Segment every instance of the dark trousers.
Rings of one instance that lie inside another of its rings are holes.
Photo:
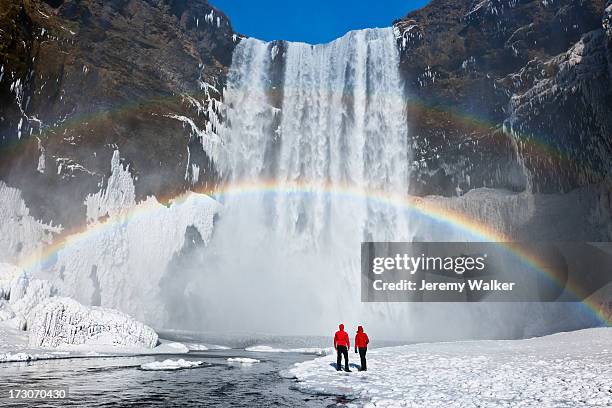
[[[341,369],[342,356],[344,356],[345,364],[345,370],[349,371],[348,352],[348,348],[345,346],[337,346],[337,370]]]
[[[359,356],[360,356],[361,364],[360,370],[367,370],[366,358],[367,348],[368,347],[363,347],[365,348],[358,348]]]

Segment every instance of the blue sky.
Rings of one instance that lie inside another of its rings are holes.
[[[223,11],[231,20],[234,30],[242,34],[268,41],[277,39],[313,43],[328,42],[351,30],[372,27],[389,27],[394,19],[402,17],[410,11],[421,7],[429,2],[428,0],[382,0],[376,1],[354,0],[310,0],[306,1],[286,0],[208,0],[211,4]]]

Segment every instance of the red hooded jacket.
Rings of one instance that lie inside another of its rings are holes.
[[[341,324],[339,326],[339,330],[335,333],[334,340],[334,349],[338,346],[344,346],[348,348],[350,348],[350,342],[348,334],[344,331],[344,326],[345,325]]]
[[[363,326],[358,326],[357,335],[356,333],[355,340],[355,347],[358,348],[366,348],[369,342],[369,339],[367,335],[363,330]]]

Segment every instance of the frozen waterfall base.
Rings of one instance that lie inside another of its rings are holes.
[[[343,395],[359,405],[370,407],[446,407],[500,406],[543,407],[599,407],[612,406],[612,328],[595,328],[523,340],[474,341],[423,344],[377,349],[368,352],[368,372],[337,373],[334,366],[335,355],[296,364],[288,374],[298,379],[297,388],[309,393]]]

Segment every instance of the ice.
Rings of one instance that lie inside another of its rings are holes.
[[[567,407],[602,407],[612,405],[612,328],[598,328],[523,340],[475,341],[421,344],[372,350],[368,352],[368,372],[338,373],[335,369],[335,357],[323,357],[295,365],[289,373],[297,378],[299,388],[307,392],[339,394],[356,399],[355,404],[373,407],[448,407],[452,403],[452,407],[500,406],[540,407],[544,406]]]
[[[6,263],[0,263],[0,321],[3,321],[15,318],[18,320],[18,326],[22,329],[26,329],[26,322],[29,318],[32,310],[37,304],[51,296],[52,289],[51,285],[48,281],[37,279],[33,279],[22,269],[16,266]]]
[[[176,342],[168,342],[170,343],[166,343],[162,344],[162,347],[164,347],[176,353],[188,353],[189,349],[187,346],[182,343]]]
[[[128,168],[122,165],[116,151],[111,162],[112,174],[108,180],[107,187],[96,194],[90,195],[86,201],[89,226],[84,232],[71,236],[64,246],[45,264],[44,275],[53,281],[61,295],[70,297],[84,304],[91,304],[121,310],[142,321],[164,327],[166,323],[166,313],[161,284],[162,279],[169,279],[168,266],[173,258],[184,246],[186,228],[193,227],[199,233],[204,243],[208,242],[213,230],[213,218],[222,206],[206,195],[188,192],[164,205],[152,196],[136,204],[134,196],[134,184]]]
[[[277,348],[269,346],[263,345],[248,347],[244,350],[252,352],[277,353],[299,353],[304,354],[327,355],[333,353],[333,348],[320,348],[316,347],[298,348]]]
[[[66,345],[106,345],[153,348],[157,345],[158,337],[154,330],[123,313],[115,310],[98,307],[86,307],[72,299],[68,298],[57,297],[48,299],[37,306],[32,312],[30,327],[29,342],[29,347],[56,347]]]
[[[188,350],[191,351],[206,351],[210,349],[205,345],[201,344],[187,344]]]
[[[2,181],[0,181],[0,260],[17,264],[23,259],[27,259],[27,257],[40,251],[45,244],[51,242],[54,234],[63,230],[59,227],[56,227],[42,223],[31,216],[19,190],[14,188],[9,187]]]
[[[232,348],[230,347],[221,345],[217,345],[214,344],[210,345],[206,345],[206,348],[207,346],[209,350],[228,350]]]
[[[214,128],[215,128],[214,124],[209,121],[204,129],[200,129],[195,122],[190,118],[182,115],[170,114],[165,116],[168,118],[182,122],[184,125],[188,125],[191,131],[191,134],[200,139],[203,148],[208,157],[215,162],[218,160],[220,149],[222,142],[219,136],[215,133]],[[214,119],[209,115],[216,114],[212,106],[212,99],[207,112],[212,121]]]
[[[260,362],[261,361],[256,359],[250,358],[228,358],[227,361],[230,364],[234,364],[249,365]]]
[[[189,361],[182,359],[175,360],[167,359],[163,361],[155,361],[150,363],[142,364],[140,368],[143,370],[175,370],[191,368],[198,367],[204,363],[201,361]]]
[[[31,217],[18,189],[10,188],[0,180],[0,261],[26,267],[29,273],[16,280],[8,270],[6,265],[0,267],[0,295],[11,303],[8,311],[6,301],[0,305],[2,318],[10,318],[13,314],[21,316],[24,328],[30,310],[54,289],[58,295],[72,298],[85,305],[101,306],[121,310],[140,320],[162,326],[166,323],[165,301],[161,292],[161,279],[170,279],[168,267],[175,255],[183,248],[186,230],[192,226],[206,244],[209,240],[213,229],[213,218],[222,206],[209,196],[189,192],[172,200],[166,206],[152,196],[140,202],[135,201],[134,183],[128,167],[122,164],[119,152],[115,150],[111,162],[111,174],[104,188],[86,198],[88,226],[84,231],[70,236],[53,251],[43,250],[63,228],[41,222]],[[14,294],[9,301],[8,294],[11,289]]]
[[[135,199],[135,187],[128,166],[124,167],[120,161],[120,154],[118,150],[115,150],[112,157],[111,164],[111,175],[108,180],[106,189],[104,189],[95,194],[86,197],[85,204],[87,208],[87,218],[89,222],[96,221],[103,216],[114,216],[136,204]]]
[[[61,354],[51,353],[36,353],[32,354],[30,353],[20,352],[14,353],[8,352],[6,353],[0,353],[0,363],[11,362],[25,362],[37,360],[45,360],[57,358],[61,358],[62,356]]]

